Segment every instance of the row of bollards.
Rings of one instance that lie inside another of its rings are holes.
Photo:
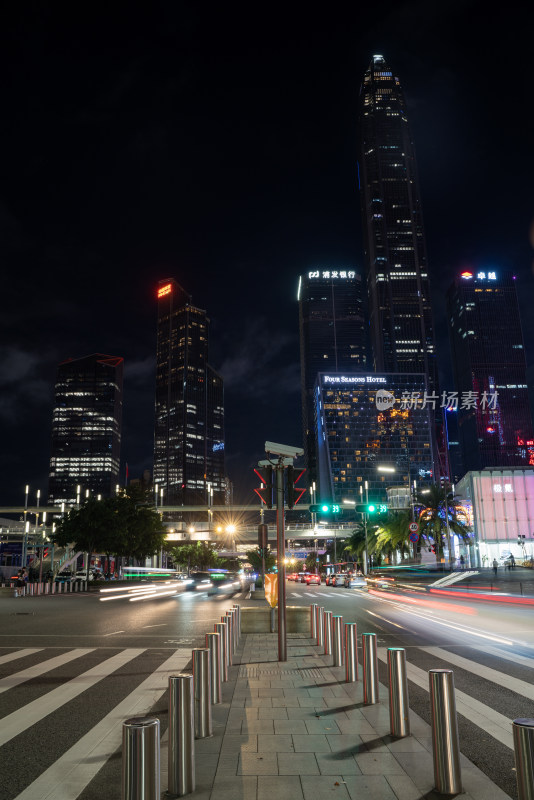
[[[228,670],[233,662],[233,656],[238,646],[241,633],[241,619],[240,606],[236,603],[215,625],[214,632],[205,634],[206,647],[192,649],[193,673],[175,675],[169,678],[168,706],[169,712],[168,766],[168,796],[180,797],[195,791],[195,739],[207,738],[213,735],[212,716],[212,706],[222,702],[222,683],[228,681]],[[160,723],[157,718],[131,718],[123,723],[122,790],[122,800],[160,800]]]
[[[462,792],[460,753],[455,698],[453,669],[431,669],[429,673],[430,708],[435,789],[442,794],[458,794]],[[333,666],[342,666],[345,661],[346,682],[358,681],[357,632],[356,623],[347,623],[343,626],[342,618],[314,604],[310,608],[310,636],[324,651],[325,655],[333,655]],[[405,649],[393,647],[387,649],[387,662],[389,689],[390,734],[397,738],[410,736],[409,701]],[[534,719],[526,718],[513,720],[513,735],[518,793],[519,800],[534,800]],[[379,700],[379,689],[376,633],[362,633],[363,683],[365,705],[377,704]]]

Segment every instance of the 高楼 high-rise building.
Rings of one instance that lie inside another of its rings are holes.
[[[67,360],[59,365],[56,379],[53,417],[48,499],[50,504],[76,504],[78,485],[82,496],[89,490],[92,494],[106,497],[114,494],[119,477],[122,410],[123,370],[123,358],[107,355],[95,354],[83,358]]]
[[[208,495],[211,489],[214,504],[225,504],[223,380],[208,363],[209,323],[206,312],[192,305],[190,297],[175,279],[168,279],[158,283],[158,317],[155,415],[154,482],[164,492],[164,505],[205,505],[209,502]]]

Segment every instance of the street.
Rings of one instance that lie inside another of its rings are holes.
[[[157,712],[162,719],[162,734],[166,727],[166,677],[189,666],[192,646],[204,646],[204,635],[234,601],[246,606],[259,603],[243,594],[209,597],[204,593],[185,592],[178,595],[131,604],[126,599],[101,604],[96,593],[16,599],[2,598],[0,646],[0,750],[2,763],[11,767],[0,774],[0,795],[6,799],[35,800],[59,796],[65,800],[119,797],[120,791],[120,722],[130,716]],[[534,716],[534,630],[531,606],[491,604],[464,597],[459,599],[415,593],[386,592],[303,585],[287,582],[287,603],[294,606],[316,603],[358,624],[358,631],[378,634],[380,681],[387,686],[386,647],[406,647],[411,708],[429,723],[428,668],[454,669],[461,751],[509,795],[516,796],[510,719]]]

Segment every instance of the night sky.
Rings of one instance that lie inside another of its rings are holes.
[[[252,471],[267,440],[301,444],[297,285],[299,274],[313,267],[364,266],[357,178],[357,101],[360,83],[373,53],[383,54],[405,90],[418,161],[443,388],[453,389],[443,294],[461,267],[511,269],[518,277],[528,364],[534,363],[533,190],[533,12],[515,5],[492,17],[487,5],[466,0],[439,4],[426,2],[367,3],[329,3],[312,12],[308,5],[165,3],[119,4],[14,3],[0,25],[1,81],[0,244],[3,270],[0,357],[0,429],[2,448],[2,504],[22,504],[25,483],[46,494],[54,379],[58,362],[96,352],[125,356],[125,381],[122,458],[133,478],[152,465],[157,280],[174,275],[211,319],[211,363],[225,379],[227,472],[235,483],[237,501],[251,499]]]

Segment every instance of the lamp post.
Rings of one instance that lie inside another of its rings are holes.
[[[46,534],[46,519],[47,513],[43,511],[43,527],[41,543],[40,563],[39,568],[39,583],[43,582],[42,581],[42,572],[44,552],[44,542]]]
[[[27,519],[28,500],[29,494],[29,485],[26,485],[25,490],[25,494],[24,521],[24,532],[22,549],[21,560],[21,567],[24,568],[26,564],[27,544],[27,536],[29,529]]]

